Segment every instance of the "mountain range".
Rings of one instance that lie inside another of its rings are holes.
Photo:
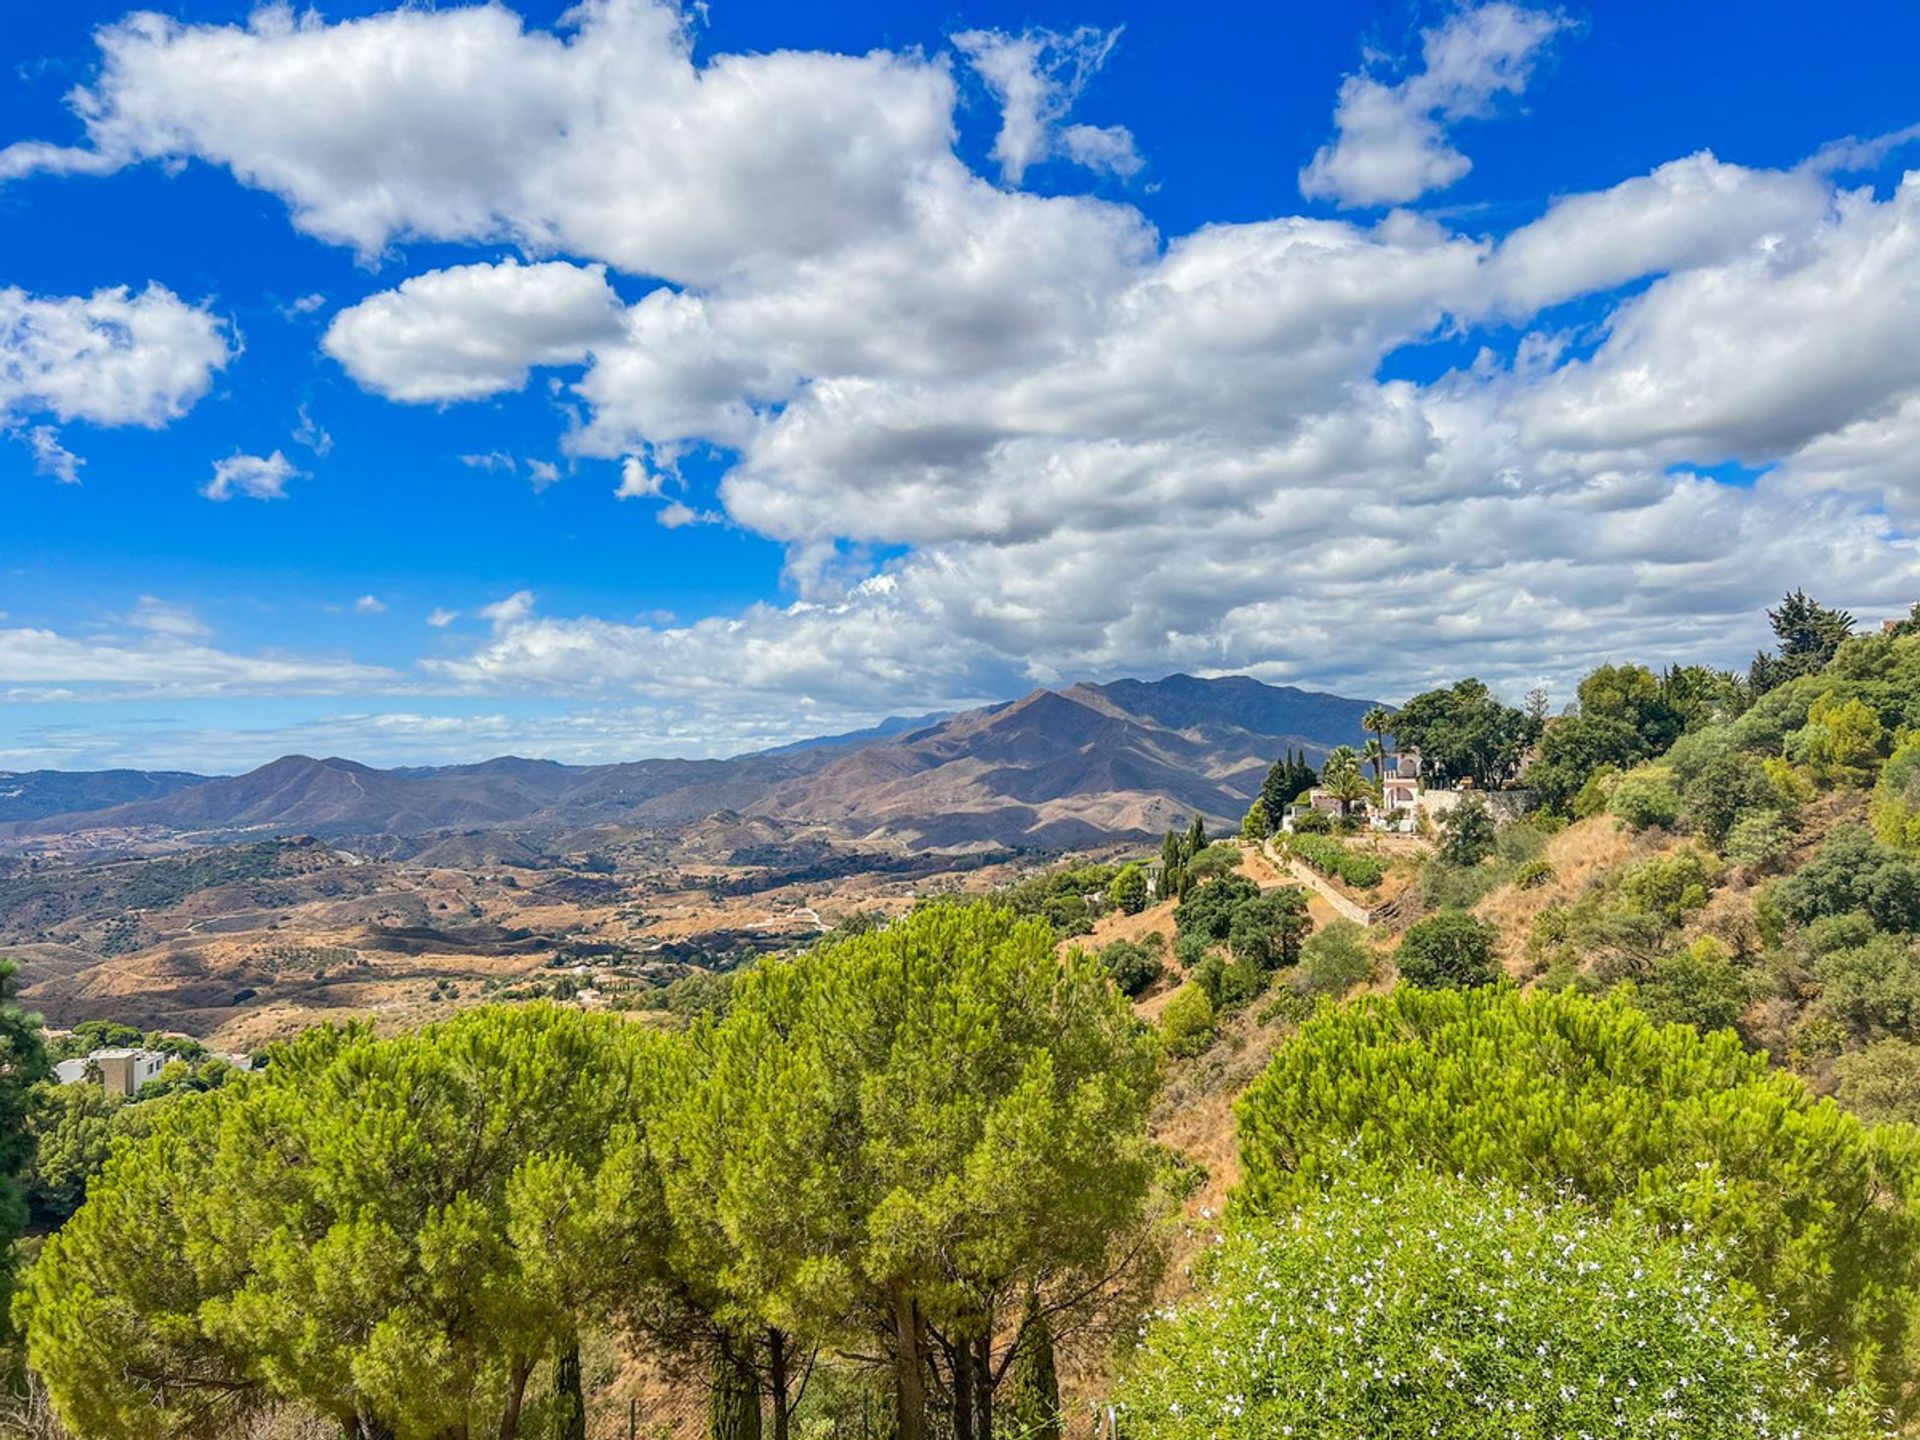
[[[1237,822],[1272,761],[1283,749],[1303,749],[1316,759],[1336,744],[1362,742],[1361,718],[1372,702],[1236,678],[1175,677],[1076,685],[952,715],[890,720],[868,730],[721,760],[656,759],[587,767],[510,756],[470,765],[382,770],[341,758],[284,757],[243,775],[208,778],[178,772],[0,773],[0,844],[25,845],[92,835],[210,841],[292,834],[421,838],[472,831],[567,830],[594,824],[672,828],[724,811],[782,822],[825,825],[848,839],[938,849],[1020,846],[1057,847],[1149,837],[1195,812],[1217,823]]]

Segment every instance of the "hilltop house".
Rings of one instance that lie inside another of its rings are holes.
[[[1410,833],[1415,830],[1423,796],[1421,760],[1418,749],[1410,749],[1386,755],[1380,780],[1381,798],[1377,805],[1369,800],[1356,801],[1349,812],[1377,831]],[[1306,801],[1289,805],[1281,818],[1281,828],[1289,833],[1293,830],[1295,817],[1308,810],[1316,810],[1336,818],[1342,813],[1341,801],[1321,786],[1309,790]]]

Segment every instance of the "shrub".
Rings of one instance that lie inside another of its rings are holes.
[[[1225,1013],[1239,1008],[1264,994],[1270,979],[1270,973],[1245,956],[1230,958],[1216,952],[1206,956],[1191,972],[1190,980],[1204,992],[1215,1013]]]
[[[1879,929],[1898,932],[1920,929],[1920,863],[1893,849],[1878,844],[1867,830],[1858,826],[1835,827],[1809,864],[1773,887],[1772,899],[1786,921],[1804,925],[1819,917],[1861,911],[1870,916]]]
[[[1831,1398],[1792,1347],[1722,1283],[1723,1253],[1708,1245],[1667,1243],[1652,1226],[1629,1215],[1605,1220],[1566,1197],[1538,1198],[1500,1184],[1477,1186],[1435,1177],[1361,1175],[1285,1219],[1236,1223],[1207,1267],[1200,1299],[1151,1325],[1119,1392],[1124,1432],[1141,1440],[1268,1440],[1272,1437],[1364,1437],[1368,1440],[1538,1440],[1605,1435],[1722,1440],[1791,1435],[1806,1440],[1862,1440],[1874,1431],[1866,1398],[1851,1389]]]
[[[1428,917],[1415,924],[1403,938],[1395,959],[1401,978],[1414,987],[1427,989],[1489,985],[1503,975],[1494,953],[1497,929],[1464,912],[1454,911]]]
[[[1645,766],[1629,772],[1614,786],[1607,808],[1626,825],[1637,830],[1655,827],[1672,828],[1677,822],[1681,812],[1681,801],[1670,770],[1659,766]]]
[[[1292,835],[1321,835],[1330,834],[1334,827],[1332,817],[1323,811],[1309,809],[1299,813],[1294,817]]]
[[[1163,1039],[1169,1054],[1191,1058],[1203,1052],[1211,1045],[1215,1032],[1215,1015],[1214,1008],[1204,989],[1191,982],[1177,992],[1162,1011],[1160,1022]]]
[[[1297,834],[1290,839],[1289,850],[1311,869],[1360,889],[1370,889],[1378,886],[1384,875],[1383,867],[1372,857],[1353,852],[1335,838]]]
[[[1143,867],[1136,862],[1124,866],[1115,877],[1108,891],[1109,902],[1124,913],[1130,915],[1140,913],[1146,906],[1149,898],[1147,876]]]
[[[1723,845],[1723,852],[1730,861],[1749,866],[1764,866],[1783,855],[1792,843],[1792,829],[1783,814],[1771,811],[1748,811],[1742,813],[1729,830]]]
[[[1263,971],[1291,967],[1299,961],[1302,944],[1312,927],[1305,890],[1291,886],[1279,888],[1243,902],[1234,912],[1229,931],[1229,942],[1235,957],[1247,959]]]
[[[1495,820],[1485,801],[1475,795],[1461,801],[1440,817],[1439,824],[1442,831],[1439,852],[1450,863],[1464,867],[1476,866],[1494,852],[1496,829]]]
[[[1870,817],[1874,832],[1883,844],[1907,851],[1920,851],[1920,736],[1904,742],[1897,748],[1882,769],[1870,802]]]
[[[1890,1033],[1907,1038],[1920,1038],[1920,960],[1911,941],[1876,933],[1859,944],[1832,949],[1814,959],[1813,970],[1820,983],[1822,1006],[1859,1035]]]
[[[1748,997],[1747,977],[1733,962],[1726,948],[1711,937],[1703,937],[1685,949],[1656,959],[1649,977],[1637,988],[1635,998],[1640,1007],[1657,1021],[1688,1024],[1702,1030],[1734,1028],[1745,1008]]]
[[[1621,901],[1631,912],[1658,917],[1671,926],[1706,904],[1720,869],[1711,857],[1689,846],[1670,855],[1650,857],[1627,868],[1621,875],[1619,889]]]
[[[1757,757],[1743,754],[1728,754],[1708,762],[1685,788],[1684,815],[1689,826],[1717,849],[1723,848],[1734,825],[1744,813],[1780,810],[1783,800],[1763,772]]]
[[[1197,885],[1180,901],[1174,912],[1175,923],[1180,936],[1197,935],[1209,941],[1222,942],[1229,937],[1234,914],[1243,903],[1258,897],[1260,888],[1249,878],[1235,874],[1218,877]]]
[[[1303,945],[1298,986],[1307,993],[1339,996],[1372,978],[1376,958],[1365,928],[1352,920],[1335,921],[1308,937]]]
[[[1427,992],[1404,988],[1319,1010],[1279,1052],[1237,1104],[1242,1180],[1236,1205],[1280,1216],[1356,1165],[1417,1165],[1518,1184],[1566,1183],[1607,1211],[1640,1209],[1661,1226],[1732,1243],[1735,1278],[1749,1299],[1768,1296],[1790,1332],[1860,1366],[1884,1401],[1908,1405],[1920,1299],[1920,1209],[1908,1135],[1870,1129],[1743,1046],[1733,1033],[1659,1025],[1620,999],[1594,1000],[1571,991],[1541,996],[1505,987]]]
[[[1548,883],[1553,879],[1555,872],[1553,865],[1545,859],[1536,859],[1524,862],[1515,870],[1512,883],[1519,889],[1531,889],[1538,888]]]
[[[1163,942],[1157,933],[1143,941],[1115,940],[1100,950],[1099,960],[1118,988],[1131,998],[1137,998],[1153,985],[1165,971],[1162,956]]]
[[[1900,1039],[1886,1039],[1874,1043],[1859,1051],[1842,1055],[1835,1065],[1838,1101],[1868,1122],[1920,1122],[1920,1045]]]
[[[1823,693],[1810,707],[1805,725],[1786,737],[1786,755],[1805,764],[1815,782],[1824,786],[1857,787],[1870,782],[1884,752],[1888,736],[1876,711],[1857,698],[1841,700],[1834,692]]]

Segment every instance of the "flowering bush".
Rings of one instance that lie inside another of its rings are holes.
[[[1849,1440],[1877,1433],[1858,1392],[1825,1392],[1796,1351],[1726,1285],[1711,1247],[1666,1241],[1631,1216],[1607,1220],[1568,1200],[1538,1203],[1519,1191],[1411,1174],[1392,1182],[1364,1172],[1287,1217],[1240,1220],[1211,1259],[1200,1300],[1151,1324],[1121,1389],[1124,1433],[1142,1440],[1430,1440],[1539,1440],[1607,1436],[1685,1440]]]

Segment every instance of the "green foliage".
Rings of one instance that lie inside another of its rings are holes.
[[[1311,809],[1302,812],[1294,818],[1291,834],[1296,837],[1306,835],[1330,835],[1334,828],[1333,818],[1323,810]]]
[[[1130,998],[1137,998],[1158,981],[1164,971],[1163,953],[1164,943],[1160,935],[1155,933],[1139,941],[1120,939],[1111,942],[1099,951],[1099,962],[1119,990]]]
[[[1384,869],[1375,857],[1353,851],[1340,841],[1329,837],[1295,832],[1288,840],[1288,851],[1318,873],[1331,877],[1362,890],[1376,888],[1384,877]]]
[[[27,1200],[35,1220],[56,1226],[72,1215],[84,1198],[87,1185],[106,1163],[117,1128],[114,1121],[125,1103],[98,1084],[44,1085],[37,1090],[30,1122],[34,1153],[26,1175]]]
[[[1815,956],[1812,967],[1820,987],[1821,1008],[1846,1024],[1857,1037],[1872,1037],[1889,1034],[1910,1039],[1920,1038],[1920,957],[1912,940],[1880,933],[1871,933],[1857,937],[1857,943],[1836,945]]]
[[[1734,963],[1726,947],[1710,937],[1703,937],[1687,948],[1657,957],[1647,978],[1638,985],[1634,998],[1637,1004],[1658,1022],[1689,1024],[1701,1030],[1730,1029],[1737,1024],[1749,998],[1748,975]]]
[[[1265,994],[1271,979],[1271,972],[1246,956],[1225,957],[1217,952],[1204,957],[1190,972],[1191,983],[1204,993],[1214,1013],[1227,1013],[1238,1009]]]
[[[1920,931],[1920,861],[1878,843],[1864,827],[1840,826],[1831,831],[1809,864],[1774,886],[1770,897],[1786,920],[1804,926],[1821,917],[1861,912],[1869,916],[1878,928],[1891,932]]]
[[[1339,919],[1309,935],[1303,945],[1298,983],[1308,994],[1340,996],[1372,978],[1377,960],[1365,928],[1352,920]]]
[[[657,1191],[628,1111],[632,1054],[642,1035],[613,1020],[543,1007],[469,1010],[442,1025],[383,1042],[362,1029],[309,1031],[248,1082],[167,1102],[146,1137],[116,1149],[76,1215],[46,1243],[22,1297],[31,1357],[71,1429],[94,1436],[211,1431],[265,1398],[299,1402],[342,1423],[381,1424],[403,1440],[485,1425],[511,1437],[501,1409],[538,1360],[570,1344],[583,1317],[641,1299],[662,1245]]]
[[[1721,1277],[1728,1256],[1710,1245],[1672,1243],[1632,1215],[1603,1219],[1568,1195],[1543,1199],[1503,1184],[1480,1186],[1419,1174],[1390,1178],[1364,1174],[1338,1184],[1290,1217],[1235,1223],[1205,1270],[1200,1299],[1151,1326],[1122,1386],[1124,1432],[1144,1440],[1263,1440],[1286,1435],[1377,1440],[1555,1440],[1578,1435],[1683,1436],[1690,1440],[1747,1440],[1754,1435],[1863,1440],[1875,1431],[1866,1397],[1850,1391],[1831,1399],[1808,1367],[1755,1310],[1728,1294]]]
[[[1728,753],[1708,761],[1685,786],[1683,812],[1687,825],[1717,850],[1724,848],[1733,829],[1743,817],[1783,814],[1790,805],[1769,780],[1755,756]]]
[[[1108,892],[1109,903],[1127,915],[1137,914],[1146,908],[1149,899],[1146,869],[1136,861],[1123,867],[1114,878]]]
[[[1516,887],[1524,890],[1538,888],[1548,883],[1553,879],[1555,872],[1553,865],[1545,859],[1532,859],[1524,862],[1517,867],[1511,881]]]
[[[1620,1000],[1592,1000],[1575,993],[1523,994],[1507,987],[1428,992],[1404,988],[1318,1012],[1279,1053],[1237,1106],[1243,1180],[1239,1203],[1258,1213],[1281,1215],[1357,1165],[1411,1166],[1526,1185],[1562,1182],[1608,1212],[1640,1211],[1665,1229],[1728,1244],[1735,1277],[1748,1297],[1771,1297],[1785,1328],[1808,1343],[1829,1345],[1890,1403],[1909,1404],[1920,1279],[1920,1206],[1915,1205],[1915,1136],[1906,1130],[1873,1130],[1750,1052],[1730,1033],[1659,1025]]]
[[[39,1085],[51,1074],[39,1016],[26,1012],[18,1002],[18,969],[10,959],[0,957],[0,1300],[4,1300],[13,1283],[14,1243],[28,1218],[24,1177],[32,1158],[34,1141],[30,1126],[36,1105]],[[0,1313],[0,1338],[6,1335],[5,1315]]]
[[[1255,844],[1271,835],[1275,828],[1263,800],[1256,798],[1242,819],[1241,836],[1243,840]]]
[[[1026,877],[997,893],[995,903],[1019,916],[1038,916],[1047,920],[1060,940],[1087,933],[1093,926],[1094,912],[1087,899],[1090,894],[1097,901],[1103,899],[1119,873],[1112,866],[1095,864],[1066,864]]]
[[[108,1020],[89,1020],[75,1025],[68,1034],[48,1046],[49,1058],[60,1060],[82,1057],[98,1049],[129,1048],[142,1046],[146,1037],[137,1027]]]
[[[1537,757],[1524,774],[1524,783],[1536,792],[1542,804],[1557,810],[1566,810],[1595,774],[1605,768],[1626,769],[1646,757],[1648,753],[1639,734],[1627,720],[1581,715],[1562,718],[1547,724],[1539,742]]]
[[[1895,749],[1881,770],[1870,803],[1870,819],[1875,834],[1883,844],[1910,852],[1920,852],[1920,735],[1905,740]]]
[[[1442,833],[1438,852],[1450,863],[1464,867],[1476,866],[1494,853],[1496,834],[1495,820],[1486,802],[1477,796],[1471,796],[1458,803],[1440,817],[1439,824]]]
[[[1299,962],[1302,944],[1312,929],[1305,890],[1286,885],[1242,902],[1233,913],[1227,940],[1236,959],[1245,959],[1264,972],[1291,967]]]
[[[1340,803],[1342,816],[1349,814],[1354,806],[1365,800],[1372,791],[1361,770],[1360,757],[1351,746],[1339,745],[1330,752],[1322,768],[1321,787]]]
[[[949,1338],[998,1335],[1030,1296],[1055,1305],[1094,1291],[1139,1244],[1157,1164],[1146,1137],[1146,1110],[1158,1080],[1158,1046],[1095,959],[1076,949],[1059,959],[1049,927],[985,905],[922,907],[882,932],[845,939],[791,960],[767,960],[738,980],[731,1012],[670,1040],[654,1094],[652,1136],[674,1229],[674,1267],[726,1329],[745,1336],[774,1327],[813,1343],[888,1348],[904,1409],[913,1412],[932,1330]]]
[[[1185,863],[1185,876],[1189,885],[1233,874],[1238,871],[1241,857],[1239,849],[1231,844],[1215,842],[1192,854]]]
[[[1243,875],[1229,874],[1207,880],[1191,889],[1175,908],[1174,917],[1178,933],[1183,936],[1197,935],[1211,942],[1224,942],[1229,938],[1235,913],[1244,904],[1259,897],[1259,888],[1255,882]]]
[[[1483,789],[1498,789],[1510,779],[1538,734],[1538,722],[1522,711],[1503,705],[1481,681],[1469,678],[1447,688],[1425,692],[1410,699],[1393,718],[1392,731],[1401,748],[1418,748],[1431,783],[1450,784],[1466,779]]]
[[[1852,631],[1853,618],[1849,613],[1819,605],[1799,589],[1784,596],[1780,608],[1766,612],[1778,642],[1777,654],[1757,653],[1749,669],[1749,681],[1754,691],[1764,693],[1800,677],[1816,674],[1828,665]]]
[[[1823,693],[1810,707],[1806,724],[1786,738],[1786,754],[1793,760],[1805,764],[1812,779],[1821,786],[1831,788],[1860,788],[1871,782],[1888,745],[1888,734],[1875,710],[1858,698],[1843,699],[1833,692]]]
[[[1651,856],[1626,868],[1619,876],[1618,889],[1621,902],[1630,912],[1657,917],[1669,925],[1676,925],[1686,916],[1706,904],[1721,868],[1713,858],[1689,845],[1666,855]]]
[[[1607,803],[1609,811],[1631,828],[1638,830],[1654,827],[1672,828],[1678,821],[1682,810],[1681,800],[1672,769],[1660,766],[1643,766],[1621,776],[1612,788]]]
[[[1758,868],[1767,865],[1787,852],[1792,842],[1792,829],[1783,816],[1771,811],[1744,812],[1728,831],[1722,851],[1730,861]]]
[[[1215,1009],[1204,987],[1196,983],[1187,983],[1176,993],[1161,1012],[1160,1023],[1163,1042],[1169,1054],[1186,1058],[1197,1056],[1211,1045],[1215,1032]]]
[[[1274,762],[1263,781],[1259,797],[1269,821],[1269,834],[1277,827],[1287,807],[1318,783],[1318,774],[1302,753],[1290,751]]]
[[[1019,1440],[1061,1440],[1064,1428],[1062,1407],[1051,1328],[1044,1315],[1031,1318],[1021,1331],[1008,1380],[1010,1394],[1006,1410],[1006,1431]]]
[[[1394,956],[1401,978],[1410,986],[1427,989],[1494,985],[1503,975],[1494,951],[1498,930],[1463,911],[1450,911],[1427,917],[1409,928]]]
[[[1920,1044],[1900,1039],[1883,1039],[1836,1060],[1837,1100],[1868,1123],[1920,1123]]]

